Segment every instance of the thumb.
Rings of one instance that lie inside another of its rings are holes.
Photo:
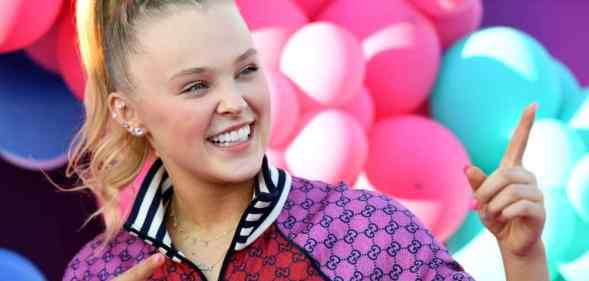
[[[487,177],[485,173],[479,168],[475,166],[469,166],[471,165],[464,167],[464,173],[467,178],[474,194],[476,192],[486,179]],[[475,199],[473,199],[472,208],[472,209],[476,209],[477,204]]]

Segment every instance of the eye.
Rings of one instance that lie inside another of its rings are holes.
[[[254,65],[251,65],[247,67],[243,70],[242,70],[241,74],[245,74],[246,75],[251,74],[259,70],[258,66]]]
[[[189,85],[189,86],[182,91],[182,93],[186,93],[199,92],[209,87],[203,81],[199,81]]]

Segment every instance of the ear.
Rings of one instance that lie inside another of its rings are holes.
[[[136,104],[130,99],[122,93],[118,92],[112,92],[108,98],[108,107],[111,114],[112,118],[124,128],[134,135],[139,136],[143,135],[145,133],[145,129],[143,125],[139,116]]]

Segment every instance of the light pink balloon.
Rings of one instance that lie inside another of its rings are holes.
[[[258,56],[261,64],[266,69],[274,71],[278,70],[282,53],[284,46],[292,33],[285,28],[265,28],[267,29],[262,29],[252,32],[252,37],[255,48],[258,50]]]
[[[285,74],[303,91],[318,103],[328,106],[337,106],[345,103],[353,97],[361,87],[365,71],[365,62],[362,49],[358,41],[347,31],[333,24],[324,22],[309,24],[295,33],[287,43],[284,49],[280,66],[281,71]]]
[[[288,79],[281,73],[273,71],[268,71],[266,76],[268,81],[269,88],[271,96],[271,124],[269,146],[275,148],[284,148],[290,141],[293,135],[293,132],[298,124],[299,114],[299,107],[297,99],[297,90]]]
[[[338,110],[328,110],[317,113],[313,117],[295,138],[285,152],[285,159],[290,171],[296,176],[336,183],[343,180],[349,183],[353,183],[364,166],[368,150],[366,135],[361,126],[355,118],[349,114]]]
[[[86,80],[81,61],[77,36],[72,12],[70,11],[63,16],[59,23],[58,39],[57,44],[57,57],[60,73],[65,82],[68,87],[79,100],[83,100]]]
[[[63,0],[3,0],[0,6],[0,53],[9,52],[23,48],[42,37],[52,26],[58,18],[62,6]]]
[[[312,19],[316,17],[316,16],[325,6],[329,4],[332,0],[294,0],[305,12],[308,18]]]
[[[472,193],[467,179],[463,173],[464,166],[469,164],[469,158],[463,146],[458,139],[447,129],[433,120],[414,115],[408,115],[395,118],[385,119],[375,124],[369,137],[370,150],[365,168],[367,176],[371,183],[380,191],[408,203],[408,206],[440,240],[446,240],[460,225],[469,209]]]
[[[437,30],[441,40],[442,46],[446,48],[459,39],[468,34],[478,29],[482,21],[483,11],[482,0],[458,0],[454,1],[440,0],[411,0],[417,7],[431,18]]]
[[[355,0],[342,0],[332,2],[317,19],[331,21],[351,31],[362,40],[363,47],[367,61],[365,84],[372,94],[374,99],[377,117],[391,116],[412,112],[426,99],[435,82],[440,61],[441,51],[439,39],[431,22],[423,16],[411,5],[403,0],[375,0],[371,1]]]
[[[274,0],[270,1],[250,0],[237,0],[236,2],[242,15],[251,31],[256,31],[263,28],[273,28],[280,27],[288,29],[292,32],[300,28],[309,21],[304,12],[297,4],[290,0]]]
[[[374,122],[374,103],[370,93],[367,88],[363,86],[359,92],[349,101],[345,104],[339,108],[353,115],[359,122],[367,133],[372,126]]]

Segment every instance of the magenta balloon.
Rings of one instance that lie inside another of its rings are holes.
[[[447,48],[456,41],[466,35],[478,29],[482,21],[483,11],[482,0],[457,0],[453,1],[441,0],[410,0],[415,6],[432,20],[438,32],[443,48]]]
[[[297,90],[288,79],[282,74],[278,72],[268,71],[266,76],[268,81],[269,88],[271,95],[271,124],[269,145],[274,148],[284,148],[290,141],[293,136],[294,131],[298,123],[299,115],[299,107],[297,99]]]
[[[290,0],[274,0],[270,1],[250,0],[237,0],[236,2],[239,7],[241,14],[244,18],[248,26],[251,31],[256,31],[263,28],[272,28],[279,27],[286,28],[292,32],[300,28],[309,21],[304,12],[297,4]]]
[[[14,51],[25,47],[42,37],[52,26],[58,18],[62,6],[63,0],[3,0],[1,4],[0,13],[0,53]]]
[[[362,48],[354,36],[346,30],[333,24],[324,22],[320,22],[307,25],[295,33],[284,47],[280,66],[280,70],[285,74],[303,91],[316,102],[326,106],[337,106],[345,103],[353,97],[361,87],[365,71],[365,61]]]
[[[370,149],[365,168],[366,174],[370,182],[380,191],[408,203],[412,209],[434,233],[439,238],[447,238],[459,227],[469,209],[472,193],[467,179],[463,173],[463,167],[469,163],[469,157],[463,146],[453,133],[435,121],[417,115],[410,115],[386,119],[376,123],[371,131],[369,138],[369,145]]]
[[[294,175],[334,183],[344,180],[352,185],[365,164],[368,147],[365,133],[361,126],[355,118],[349,114],[338,110],[326,110],[316,114],[294,139],[285,152],[285,157],[288,168]]]
[[[327,5],[333,1],[331,0],[294,0],[305,12],[308,18],[312,19],[316,17],[319,12]]]
[[[60,73],[66,84],[73,93],[79,100],[83,100],[86,80],[82,66],[75,27],[72,13],[66,13],[59,23],[58,39],[57,46],[57,56]]]
[[[436,80],[441,54],[440,42],[432,23],[422,15],[411,5],[403,0],[376,0],[372,1],[354,0],[333,1],[317,19],[333,22],[349,30],[361,39],[367,60],[365,84],[372,94],[375,103],[376,117],[383,117],[413,112],[427,97]]]
[[[59,24],[54,24],[52,28],[42,37],[26,48],[25,51],[30,58],[37,64],[44,68],[44,69],[54,73],[59,74],[59,65],[57,57],[57,49],[59,29]]]

